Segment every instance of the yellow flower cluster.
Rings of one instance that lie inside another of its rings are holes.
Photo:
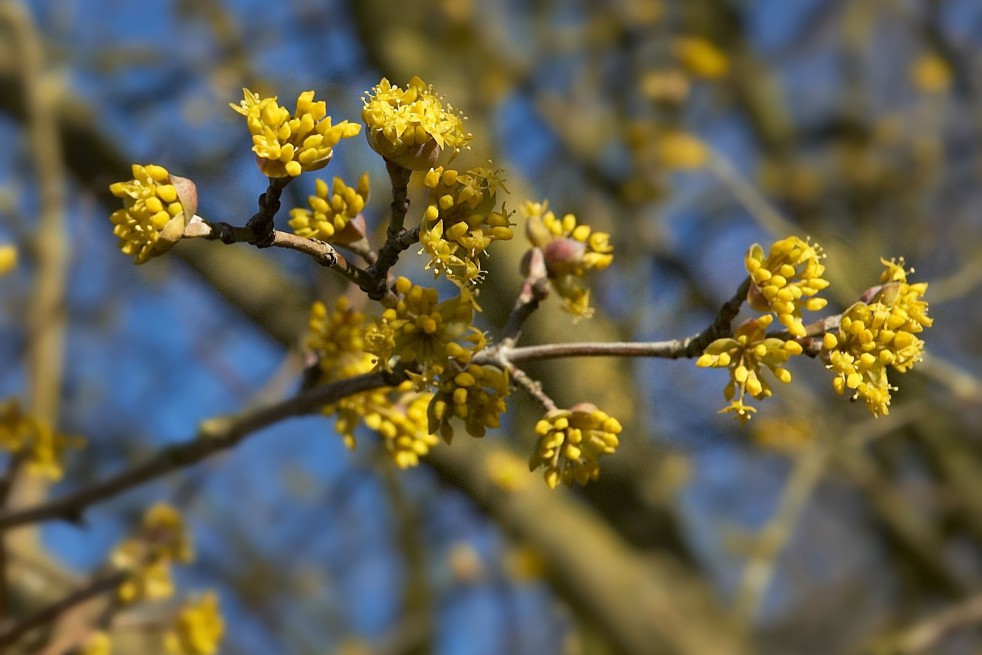
[[[362,423],[381,435],[386,450],[400,468],[414,466],[438,441],[427,429],[426,409],[433,394],[413,392],[413,383],[407,382],[397,388],[378,389],[349,396],[323,409],[324,415],[337,415],[336,428],[342,436],[347,447],[355,448],[355,430]],[[373,371],[378,358],[366,351],[366,333],[369,327],[368,317],[364,313],[351,310],[343,297],[337,301],[335,312],[329,313],[323,303],[317,302],[312,307],[307,342],[307,346],[318,358],[320,373],[319,383],[325,383],[343,379]]]
[[[420,457],[425,456],[438,442],[437,437],[430,433],[427,424],[427,408],[433,398],[433,393],[412,391],[412,382],[407,382],[397,388],[398,396],[373,397],[366,407],[364,418],[365,425],[382,436],[384,448],[399,468],[409,468],[418,465]]]
[[[173,655],[213,655],[218,652],[225,630],[225,624],[220,612],[218,596],[210,590],[183,607],[176,617],[172,626],[164,636],[164,643],[166,652]]]
[[[231,108],[246,118],[260,170],[267,176],[273,178],[299,176],[302,172],[317,170],[327,165],[333,156],[333,149],[342,139],[356,136],[362,130],[360,125],[346,121],[333,125],[331,117],[327,116],[325,101],[314,101],[314,91],[305,91],[299,95],[294,113],[278,105],[276,97],[263,98],[247,89],[243,89],[244,99],[237,105],[230,103]]]
[[[759,244],[752,245],[745,257],[746,268],[753,282],[747,297],[751,307],[760,311],[773,311],[791,334],[798,337],[807,336],[802,319],[802,310],[815,311],[822,309],[828,303],[824,298],[813,297],[828,286],[829,282],[822,278],[825,268],[821,261],[825,255],[818,245],[793,236],[776,242],[771,246],[769,254],[765,256],[763,249]]]
[[[547,271],[552,287],[563,299],[563,309],[578,319],[591,317],[594,309],[589,306],[589,290],[581,286],[580,280],[587,272],[606,269],[613,261],[613,250],[607,233],[594,231],[587,225],[579,224],[574,214],[567,214],[560,218],[547,209],[547,203],[538,203],[527,201],[523,208],[527,216],[526,235],[533,246],[542,250]]]
[[[462,420],[469,435],[476,437],[483,437],[487,428],[499,428],[500,417],[506,409],[506,400],[509,390],[508,374],[495,366],[461,362],[455,359],[437,383],[437,390],[428,409],[428,429],[431,433],[440,434],[448,444],[453,439],[454,431],[449,421],[454,418]]]
[[[366,135],[371,147],[386,159],[410,170],[425,170],[437,164],[444,152],[458,153],[473,137],[463,126],[464,117],[449,104],[445,106],[441,97],[428,85],[418,77],[413,77],[404,91],[384,78],[365,97],[361,116],[367,128]]]
[[[618,435],[623,429],[618,421],[589,403],[581,403],[568,410],[553,410],[536,424],[535,431],[538,436],[536,449],[529,462],[529,469],[533,471],[540,467],[544,467],[544,478],[549,488],[554,488],[561,482],[570,486],[574,481],[582,485],[599,477],[599,458],[604,455],[613,454],[619,444]]]
[[[180,512],[170,505],[159,503],[149,509],[144,516],[140,530],[136,536],[125,540],[114,549],[111,558],[112,564],[120,570],[126,571],[130,574],[117,591],[120,601],[130,603],[145,599],[157,599],[171,597],[174,589],[170,567],[172,562],[190,562],[195,555]]]
[[[486,168],[475,168],[462,173],[439,166],[430,170],[423,179],[428,192],[428,204],[420,231],[420,240],[424,251],[432,258],[425,268],[433,270],[435,276],[445,272],[448,279],[461,286],[474,282],[482,277],[480,258],[495,240],[510,240],[513,236],[508,215],[503,211],[495,211],[496,191],[503,186],[496,171]]]
[[[853,392],[852,399],[862,398],[873,416],[888,414],[892,391],[897,389],[889,383],[887,368],[891,367],[899,373],[904,373],[922,358],[924,343],[917,335],[934,322],[927,315],[927,303],[921,299],[928,288],[926,283],[908,284],[902,260],[881,260],[886,268],[881,278],[882,286],[869,302],[857,302],[843,313],[837,334],[826,333],[823,344],[827,352],[828,368],[835,374],[833,385],[838,394],[844,394],[847,389]]]
[[[697,361],[697,366],[729,368],[730,380],[724,390],[724,397],[732,403],[720,412],[734,412],[735,417],[744,424],[757,409],[744,403],[747,394],[760,401],[773,394],[770,385],[760,375],[762,365],[769,368],[777,380],[784,383],[791,382],[791,372],[782,367],[790,357],[802,353],[802,346],[798,342],[766,337],[766,330],[773,320],[773,316],[768,314],[758,319],[748,320],[735,331],[732,338],[719,339],[711,343]]]
[[[369,335],[369,351],[379,357],[382,364],[387,366],[391,358],[396,357],[404,364],[418,364],[423,372],[416,380],[424,386],[443,371],[451,357],[460,359],[462,354],[479,350],[485,345],[484,334],[471,325],[474,309],[473,300],[465,288],[459,296],[440,303],[436,289],[414,285],[408,278],[399,277],[394,287],[400,297],[395,306],[387,308]]]
[[[169,250],[183,235],[185,227],[196,210],[197,199],[190,181],[170,175],[164,167],[151,164],[145,166],[134,164],[132,168],[133,180],[111,184],[110,191],[124,202],[124,208],[111,213],[110,220],[114,226],[113,234],[119,238],[119,247],[125,255],[135,255],[135,264],[141,264]]]
[[[4,275],[17,266],[18,251],[15,246],[8,244],[0,245],[0,275]]]
[[[28,473],[58,480],[63,476],[63,461],[66,451],[70,448],[80,448],[85,444],[84,439],[60,434],[44,421],[23,412],[19,402],[15,399],[10,399],[0,403],[0,449],[21,457]]]
[[[298,236],[336,243],[350,243],[361,239],[363,235],[359,230],[349,227],[352,220],[363,211],[369,195],[369,177],[367,172],[360,177],[356,187],[348,187],[340,177],[333,178],[333,189],[329,189],[326,182],[318,178],[315,183],[315,194],[308,197],[309,208],[291,208],[289,225]]]

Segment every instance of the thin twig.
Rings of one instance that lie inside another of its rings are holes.
[[[23,636],[34,629],[54,622],[63,614],[74,607],[108,591],[114,590],[127,579],[128,572],[120,571],[114,574],[93,582],[88,586],[79,590],[19,621],[0,633],[0,647],[5,647],[14,644]]]
[[[171,472],[191,466],[218,452],[232,448],[249,436],[271,425],[288,418],[312,413],[349,395],[377,388],[397,385],[406,378],[405,373],[399,370],[391,372],[375,372],[357,376],[311,389],[279,403],[234,416],[211,419],[200,426],[197,435],[190,440],[163,448],[147,460],[109,478],[74,491],[60,498],[37,505],[0,514],[0,531],[49,519],[59,519],[77,523],[81,522],[84,511],[91,505],[104,501]]]
[[[710,343],[717,339],[732,335],[732,323],[746,297],[750,282],[748,277],[742,283],[733,297],[724,304],[711,325],[697,334],[681,339],[652,342],[612,342],[562,343],[513,348],[499,348],[497,353],[479,353],[474,359],[476,363],[494,363],[499,354],[505,361],[516,364],[521,362],[570,357],[648,357],[674,359],[695,357],[701,354]]]
[[[418,230],[406,231],[404,227],[410,204],[408,197],[408,185],[412,171],[390,161],[386,160],[387,169],[392,183],[393,199],[391,206],[391,215],[385,242],[380,250],[376,261],[368,270],[369,275],[375,280],[375,288],[366,291],[371,299],[380,300],[385,297],[388,290],[388,272],[396,263],[401,253],[418,241]]]
[[[294,250],[308,255],[319,264],[335,271],[363,289],[370,288],[374,281],[365,270],[347,261],[331,244],[315,239],[303,237],[290,233],[273,229],[269,247],[277,247]],[[189,223],[184,234],[184,238],[202,238],[221,241],[226,244],[239,243],[253,243],[255,232],[246,228],[237,228],[224,223],[212,223],[196,215]]]
[[[547,412],[558,410],[554,400],[543,391],[541,382],[533,379],[523,370],[512,364],[507,364],[503,367],[508,371],[511,380],[539,402]]]
[[[528,270],[520,292],[504,326],[501,344],[505,348],[511,348],[519,341],[524,323],[538,308],[540,304],[548,295],[550,291],[543,253],[539,248],[533,248],[526,256],[527,260],[523,260],[523,264]]]

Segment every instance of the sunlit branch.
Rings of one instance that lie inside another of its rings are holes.
[[[56,602],[43,608],[0,631],[0,648],[15,644],[20,638],[32,630],[54,622],[62,615],[73,608],[89,600],[119,587],[127,578],[128,572],[120,571],[96,581]]]

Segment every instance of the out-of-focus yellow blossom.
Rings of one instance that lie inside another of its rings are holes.
[[[333,156],[333,149],[342,139],[356,136],[362,130],[360,125],[343,121],[335,125],[327,114],[325,101],[314,101],[314,91],[306,91],[299,94],[294,114],[277,104],[277,97],[263,98],[247,89],[243,89],[244,98],[238,105],[230,103],[231,108],[246,118],[260,170],[268,177],[295,177],[306,171],[317,170],[327,165]]]
[[[529,469],[533,471],[540,467],[544,468],[544,478],[549,488],[555,488],[560,482],[571,486],[574,481],[582,485],[599,477],[599,457],[614,453],[619,444],[618,435],[622,429],[621,424],[591,403],[581,403],[567,410],[552,410],[536,424],[535,429],[538,439],[535,450],[529,462]]]
[[[112,655],[113,650],[111,638],[105,631],[97,631],[87,635],[78,651],[78,655]]]
[[[165,652],[175,655],[213,655],[217,653],[225,631],[225,624],[220,612],[218,596],[212,590],[201,595],[198,599],[185,605],[178,614],[173,624],[164,637]]]
[[[889,382],[887,370],[890,366],[899,373],[904,373],[923,358],[924,342],[916,335],[932,325],[933,320],[927,316],[928,306],[922,298],[927,288],[927,283],[908,284],[903,259],[897,260],[881,260],[886,268],[881,278],[882,286],[869,302],[857,302],[843,313],[837,333],[826,333],[823,344],[827,352],[828,368],[834,373],[833,386],[839,395],[852,390],[852,400],[862,398],[873,416],[888,415],[892,391],[898,389]]]
[[[548,276],[553,288],[562,298],[563,308],[577,319],[591,317],[594,309],[589,306],[589,290],[581,286],[580,280],[587,272],[606,269],[613,260],[613,249],[607,233],[592,230],[588,225],[579,224],[574,214],[567,214],[560,218],[547,208],[547,204],[528,201],[522,206],[527,217],[526,235],[533,246],[542,250]]]
[[[466,364],[453,360],[437,383],[437,390],[428,409],[428,430],[441,436],[449,444],[455,434],[450,420],[456,418],[462,420],[469,435],[476,437],[484,437],[487,428],[500,428],[500,417],[506,409],[506,400],[509,390],[508,374],[495,366],[470,363]]]
[[[505,450],[499,450],[491,453],[486,462],[487,473],[490,480],[497,488],[504,491],[515,492],[527,489],[531,481],[531,477],[528,472],[526,461]]]
[[[682,170],[693,170],[703,167],[709,159],[710,151],[706,144],[699,138],[688,132],[677,130],[671,130],[657,135],[655,146],[659,163],[666,168]]]
[[[822,309],[827,303],[827,299],[813,297],[828,286],[829,282],[822,278],[825,268],[821,261],[825,257],[821,247],[817,244],[793,236],[774,242],[767,257],[759,244],[753,244],[746,254],[745,264],[752,280],[747,302],[757,311],[773,311],[791,335],[802,337],[806,335],[802,319],[802,310],[815,311]]]
[[[473,135],[463,129],[463,116],[434,92],[433,87],[414,76],[404,90],[392,85],[384,77],[364,98],[362,117],[367,129],[366,134],[370,146],[384,158],[410,170],[426,170],[436,165],[444,153],[455,155],[471,141]]]
[[[318,301],[313,304],[308,327],[307,346],[317,357],[320,374],[317,383],[324,384],[371,372],[376,366],[377,358],[366,351],[366,333],[370,324],[368,317],[363,313],[350,308],[347,298],[341,297],[336,301],[335,311],[329,313],[325,304]],[[355,448],[354,431],[371,406],[373,397],[384,402],[385,393],[379,389],[342,398],[338,403],[325,406],[322,412],[326,415],[337,415],[336,428],[343,438],[348,448]]]
[[[329,189],[326,182],[318,178],[315,183],[315,194],[308,197],[309,208],[291,208],[289,225],[298,236],[317,239],[331,243],[351,243],[365,236],[351,225],[351,221],[363,211],[369,195],[369,177],[367,172],[360,177],[356,187],[348,187],[340,177],[333,178],[333,188]]]
[[[931,53],[925,53],[918,57],[911,66],[910,75],[915,87],[923,93],[943,93],[951,87],[952,73],[947,62],[938,55]]]
[[[689,78],[679,70],[674,68],[652,70],[645,73],[641,80],[640,87],[642,94],[646,97],[658,102],[675,105],[680,104],[686,100],[690,91],[690,85]]]
[[[709,79],[718,79],[727,75],[730,69],[730,63],[726,55],[714,45],[705,39],[697,37],[683,37],[675,40],[672,49],[682,66],[693,76]]]
[[[183,518],[177,509],[164,503],[158,503],[145,512],[139,532],[135,536],[121,542],[113,551],[111,561],[116,568],[129,572],[129,576],[117,590],[118,597],[125,602],[134,602],[145,599],[170,598],[174,590],[170,566],[172,562],[190,562],[194,555],[190,539],[186,531]]]
[[[439,441],[427,428],[427,408],[433,394],[415,392],[413,382],[406,382],[396,388],[377,389],[352,395],[323,408],[324,415],[337,415],[335,426],[349,448],[355,447],[355,432],[361,423],[380,434],[386,451],[401,469],[413,466]],[[336,311],[329,313],[323,303],[315,303],[311,312],[307,345],[318,358],[320,370],[319,383],[326,383],[370,372],[376,367],[377,357],[365,351],[369,319],[364,313],[351,310],[345,297],[337,300]]]
[[[16,267],[18,258],[18,251],[16,247],[10,244],[0,245],[0,275],[4,275]]]
[[[111,213],[110,220],[114,226],[113,234],[119,238],[119,246],[123,253],[135,256],[135,264],[141,264],[168,251],[183,235],[185,228],[197,209],[197,196],[192,181],[172,175],[164,168],[153,164],[143,165],[133,164],[132,168],[133,180],[114,183],[109,188],[113,195],[123,200],[124,208]]]
[[[459,359],[482,348],[485,343],[484,334],[471,325],[474,309],[473,300],[466,288],[461,290],[461,294],[440,303],[436,289],[414,285],[408,278],[399,277],[394,288],[400,297],[394,307],[387,308],[368,337],[369,351],[379,357],[381,363],[386,366],[391,358],[396,357],[404,364],[418,364],[423,372],[416,380],[426,384],[442,373],[450,357]]]
[[[753,428],[750,434],[752,440],[757,446],[781,452],[791,453],[799,451],[814,440],[815,436],[813,423],[806,419],[780,419],[763,417],[754,422]]]
[[[710,344],[696,362],[697,366],[728,368],[730,372],[730,380],[724,390],[724,397],[732,403],[720,412],[734,412],[735,417],[743,423],[749,420],[756,409],[744,403],[747,394],[760,401],[773,394],[770,386],[760,375],[762,365],[767,366],[778,380],[784,383],[791,382],[791,372],[781,366],[792,356],[800,354],[803,349],[798,342],[766,337],[766,330],[773,320],[773,315],[765,315],[758,319],[750,319],[738,327],[731,338],[718,339]]]
[[[428,204],[420,231],[420,240],[423,250],[432,258],[425,268],[433,270],[435,276],[445,272],[447,278],[461,286],[474,282],[482,277],[481,258],[495,240],[510,240],[513,236],[507,212],[495,210],[496,191],[503,187],[498,172],[487,168],[473,168],[464,173],[442,167],[429,170],[424,179],[424,184],[429,191]]]
[[[9,399],[0,403],[0,449],[16,454],[21,457],[28,473],[58,481],[63,475],[63,460],[68,449],[82,447],[85,442],[82,438],[60,434],[44,421],[25,413],[16,399]]]

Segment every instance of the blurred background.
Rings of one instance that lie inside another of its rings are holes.
[[[0,0],[0,243],[18,245],[21,262],[0,284],[0,397],[19,397],[39,414],[89,441],[56,487],[21,483],[11,502],[20,506],[63,494],[148,457],[162,445],[190,438],[202,419],[289,396],[296,389],[309,302],[344,293],[338,280],[300,255],[189,241],[139,269],[117,250],[107,216],[116,206],[107,185],[130,177],[129,163],[158,163],[196,181],[204,217],[242,225],[264,187],[242,119],[228,108],[247,86],[291,107],[298,92],[313,88],[336,120],[358,120],[362,95],[383,76],[401,86],[418,74],[465,112],[475,139],[458,166],[501,165],[514,209],[528,197],[613,234],[616,264],[593,280],[597,317],[575,325],[551,303],[531,319],[523,343],[684,337],[705,327],[742,279],[745,248],[792,234],[813,236],[827,250],[830,308],[838,312],[879,279],[879,257],[904,256],[928,289],[935,326],[924,334],[929,357],[897,383],[891,415],[878,419],[836,394],[819,362],[804,360],[746,428],[721,414],[726,372],[697,369],[692,361],[590,360],[549,362],[531,369],[561,406],[589,399],[625,423],[621,448],[586,489],[549,491],[525,466],[539,409],[516,392],[502,430],[479,441],[462,434],[413,471],[397,472],[371,433],[351,453],[324,418],[291,419],[223,455],[90,509],[83,527],[53,523],[8,534],[8,574],[22,612],[59,598],[89,578],[152,502],[169,499],[188,514],[199,558],[179,572],[180,594],[216,588],[227,623],[223,654],[316,654],[978,653],[982,648],[982,496],[980,288],[982,284],[982,4],[973,0],[494,0],[282,0],[181,0],[139,3],[120,0]],[[360,137],[341,143],[325,176],[372,174],[369,226],[383,230],[389,200],[383,163]],[[520,239],[496,246],[481,301],[493,336],[519,288]],[[166,603],[118,616],[117,653],[153,653]],[[286,207],[303,205],[315,176],[302,176],[284,195]],[[397,272],[417,271],[423,260],[410,250]]]

